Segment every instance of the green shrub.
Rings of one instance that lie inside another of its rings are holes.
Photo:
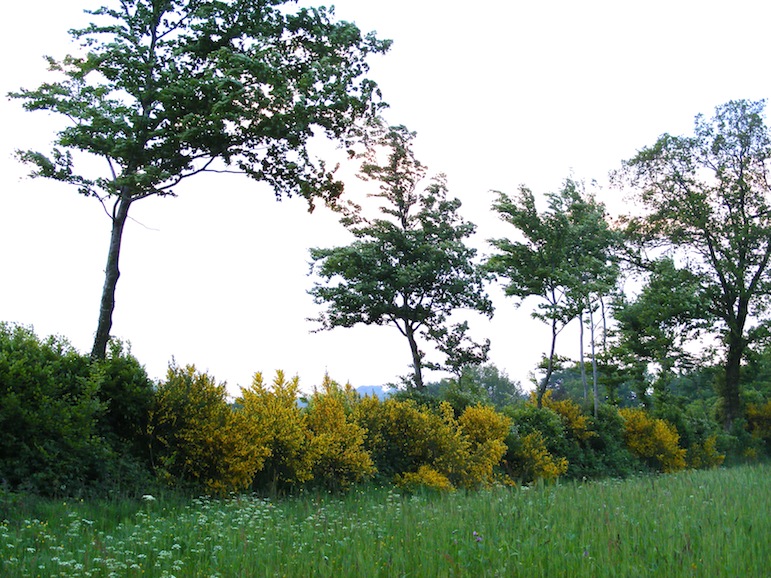
[[[98,396],[99,383],[91,377],[90,359],[81,355],[64,339],[55,337],[40,341],[31,328],[0,323],[0,429],[3,433],[3,441],[0,445],[0,480],[10,488],[27,490],[44,495],[65,495],[82,493],[101,482],[110,454],[110,447],[100,436],[97,425],[106,408]]]

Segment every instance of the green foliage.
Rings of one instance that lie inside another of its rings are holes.
[[[333,22],[331,9],[303,7],[292,13],[286,0],[231,0],[226,2],[174,0],[113,0],[104,7],[87,11],[95,19],[89,26],[69,32],[82,46],[82,56],[66,56],[60,61],[48,57],[51,80],[34,89],[22,89],[8,96],[22,100],[25,110],[51,112],[66,118],[67,126],[57,132],[51,153],[19,151],[19,159],[33,166],[32,176],[54,179],[76,187],[80,193],[114,205],[109,213],[113,223],[104,290],[92,357],[104,358],[109,338],[122,233],[132,203],[147,197],[173,195],[178,182],[205,171],[236,172],[269,184],[277,196],[301,194],[313,205],[313,198],[337,199],[343,187],[323,162],[313,158],[306,145],[315,134],[322,134],[347,147],[382,108],[376,84],[365,77],[369,55],[386,52],[391,42],[378,40],[373,33],[364,36],[352,22]],[[102,177],[91,176],[88,162],[76,167],[83,156],[106,160],[110,171]]]
[[[130,347],[125,347],[120,341],[114,340],[109,343],[106,359],[92,361],[92,373],[98,384],[98,398],[104,405],[105,409],[99,421],[100,434],[110,442],[112,447],[121,454],[132,456],[144,464],[149,461],[147,431],[149,414],[154,401],[154,383],[149,378],[145,369],[131,353]]]
[[[476,344],[466,336],[467,324],[449,325],[448,317],[457,309],[470,309],[492,316],[492,305],[484,290],[484,275],[474,262],[476,250],[466,245],[466,240],[475,230],[475,226],[459,217],[460,200],[447,198],[447,186],[443,176],[436,177],[421,193],[417,188],[425,174],[425,168],[414,156],[411,148],[414,135],[402,126],[385,129],[366,153],[361,172],[363,179],[380,182],[380,192],[370,195],[380,203],[381,218],[366,217],[362,208],[354,204],[345,211],[341,221],[357,240],[344,247],[310,249],[314,271],[321,279],[309,292],[316,303],[327,307],[317,319],[322,330],[359,324],[395,325],[409,342],[413,371],[412,386],[423,389],[422,373],[424,353],[419,348],[418,337],[437,344],[447,358],[445,365],[455,369],[470,361],[484,361],[488,346]],[[388,158],[383,162],[376,157],[384,149]]]
[[[486,364],[467,365],[462,368],[462,375],[449,379],[445,378],[436,383],[430,383],[426,385],[425,392],[432,398],[450,403],[458,416],[468,407],[476,405],[492,405],[500,411],[525,399],[520,383],[511,380],[507,374],[491,363]]]
[[[591,296],[609,291],[615,283],[617,269],[612,260],[611,252],[616,240],[606,221],[604,206],[592,197],[584,198],[579,183],[567,178],[560,193],[547,194],[548,209],[539,214],[534,195],[526,186],[521,186],[518,195],[513,198],[501,192],[492,207],[504,221],[514,226],[523,239],[513,241],[506,238],[489,240],[496,250],[485,265],[493,274],[504,279],[506,295],[518,298],[518,304],[529,297],[541,298],[532,316],[549,324],[551,328],[551,346],[545,375],[537,387],[537,400],[539,407],[554,369],[556,340],[563,328],[590,305]]]
[[[513,479],[526,484],[541,478],[552,479],[567,472],[569,461],[564,457],[568,452],[564,426],[559,415],[550,409],[527,403],[507,409],[506,414],[512,419],[512,427],[506,439],[507,451],[505,455],[507,474]]]
[[[99,399],[99,382],[92,378],[89,358],[80,355],[65,339],[54,337],[40,340],[30,328],[0,322],[0,428],[3,438],[0,448],[0,481],[8,487],[27,490],[46,495],[67,495],[86,492],[103,479],[111,448],[100,435],[99,424],[106,407]]]
[[[632,187],[643,210],[641,215],[627,218],[626,234],[632,248],[642,249],[634,255],[639,264],[646,265],[644,248],[653,247],[667,251],[699,281],[696,298],[707,304],[701,311],[704,319],[716,318],[720,322],[712,325],[721,336],[725,350],[724,378],[718,383],[721,400],[720,408],[725,429],[731,430],[733,421],[742,416],[740,374],[748,345],[762,333],[763,323],[753,325],[756,319],[762,320],[771,300],[771,278],[768,274],[771,251],[771,206],[768,195],[769,170],[771,155],[771,136],[764,120],[765,101],[737,100],[718,106],[712,119],[696,116],[694,135],[681,137],[666,134],[625,163],[618,180]],[[674,301],[680,307],[680,298]]]
[[[653,362],[659,364],[665,377],[669,377],[668,372],[679,366],[689,367],[690,357],[685,349],[685,345],[698,337],[699,330],[703,329],[707,307],[701,292],[701,279],[690,270],[677,267],[671,258],[661,258],[648,265],[649,273],[646,283],[637,297],[631,301],[619,294],[613,304],[613,313],[617,323],[615,333],[618,337],[618,347],[622,356],[631,357],[632,362]]]

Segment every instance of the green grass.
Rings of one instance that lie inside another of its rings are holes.
[[[771,509],[771,465],[757,465],[619,481],[612,480],[582,484],[569,483],[526,489],[501,489],[469,494],[460,492],[443,496],[406,496],[384,489],[358,490],[345,497],[307,496],[275,502],[250,496],[225,500],[197,499],[183,503],[172,498],[141,503],[116,501],[108,504],[50,502],[21,508],[0,526],[0,576],[158,576],[194,577],[317,576],[473,576],[566,576],[759,577],[771,575]],[[32,512],[45,512],[45,518],[24,517]]]

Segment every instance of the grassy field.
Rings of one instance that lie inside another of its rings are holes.
[[[370,489],[357,491],[341,499],[313,495],[276,502],[249,496],[224,500],[197,499],[183,504],[173,498],[114,503],[28,502],[22,497],[5,497],[0,535],[0,572],[1,576],[230,577],[285,576],[289,577],[496,576],[556,577],[638,576],[771,577],[771,465],[756,465],[619,481],[615,480],[434,496],[404,496],[392,490]]]

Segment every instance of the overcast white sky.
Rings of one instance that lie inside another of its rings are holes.
[[[485,239],[512,233],[489,211],[494,189],[512,192],[523,182],[539,193],[556,190],[567,175],[604,182],[608,172],[663,133],[690,133],[696,113],[710,115],[716,105],[738,98],[760,99],[771,96],[770,53],[771,4],[759,0],[709,1],[479,1],[468,3],[427,0],[342,0],[334,3],[337,16],[395,41],[390,54],[373,59],[370,77],[378,82],[390,107],[386,119],[417,131],[416,153],[432,173],[446,172],[451,194],[463,200],[462,214],[479,226],[475,244],[486,252]],[[193,363],[229,384],[233,394],[257,371],[298,373],[305,390],[320,382],[325,370],[336,380],[357,386],[389,383],[408,371],[409,349],[402,335],[393,327],[363,327],[310,334],[318,309],[309,298],[308,247],[345,243],[346,233],[327,211],[307,215],[303,200],[275,201],[271,191],[243,177],[201,177],[178,189],[179,198],[146,199],[132,207],[132,221],[125,231],[113,334],[131,342],[133,351],[154,378],[161,378],[173,355],[179,364]],[[0,115],[0,319],[34,326],[39,335],[60,334],[83,352],[89,351],[96,324],[110,224],[99,204],[58,183],[30,179],[12,156],[14,148],[47,149],[58,121],[42,113],[23,113],[19,102],[1,98]],[[34,87],[46,79],[43,55],[62,56],[69,51],[67,29],[83,23],[82,9],[100,4],[84,0],[27,0],[7,6],[1,45],[0,92]],[[492,321],[476,320],[471,326],[478,336],[492,339],[491,361],[523,383],[548,346],[548,330],[529,318],[530,302],[518,309],[496,287],[490,289],[498,311]],[[605,187],[598,195],[614,212],[627,210],[619,193]],[[577,338],[566,332],[559,352],[577,357]],[[348,194],[361,193],[354,178]]]

